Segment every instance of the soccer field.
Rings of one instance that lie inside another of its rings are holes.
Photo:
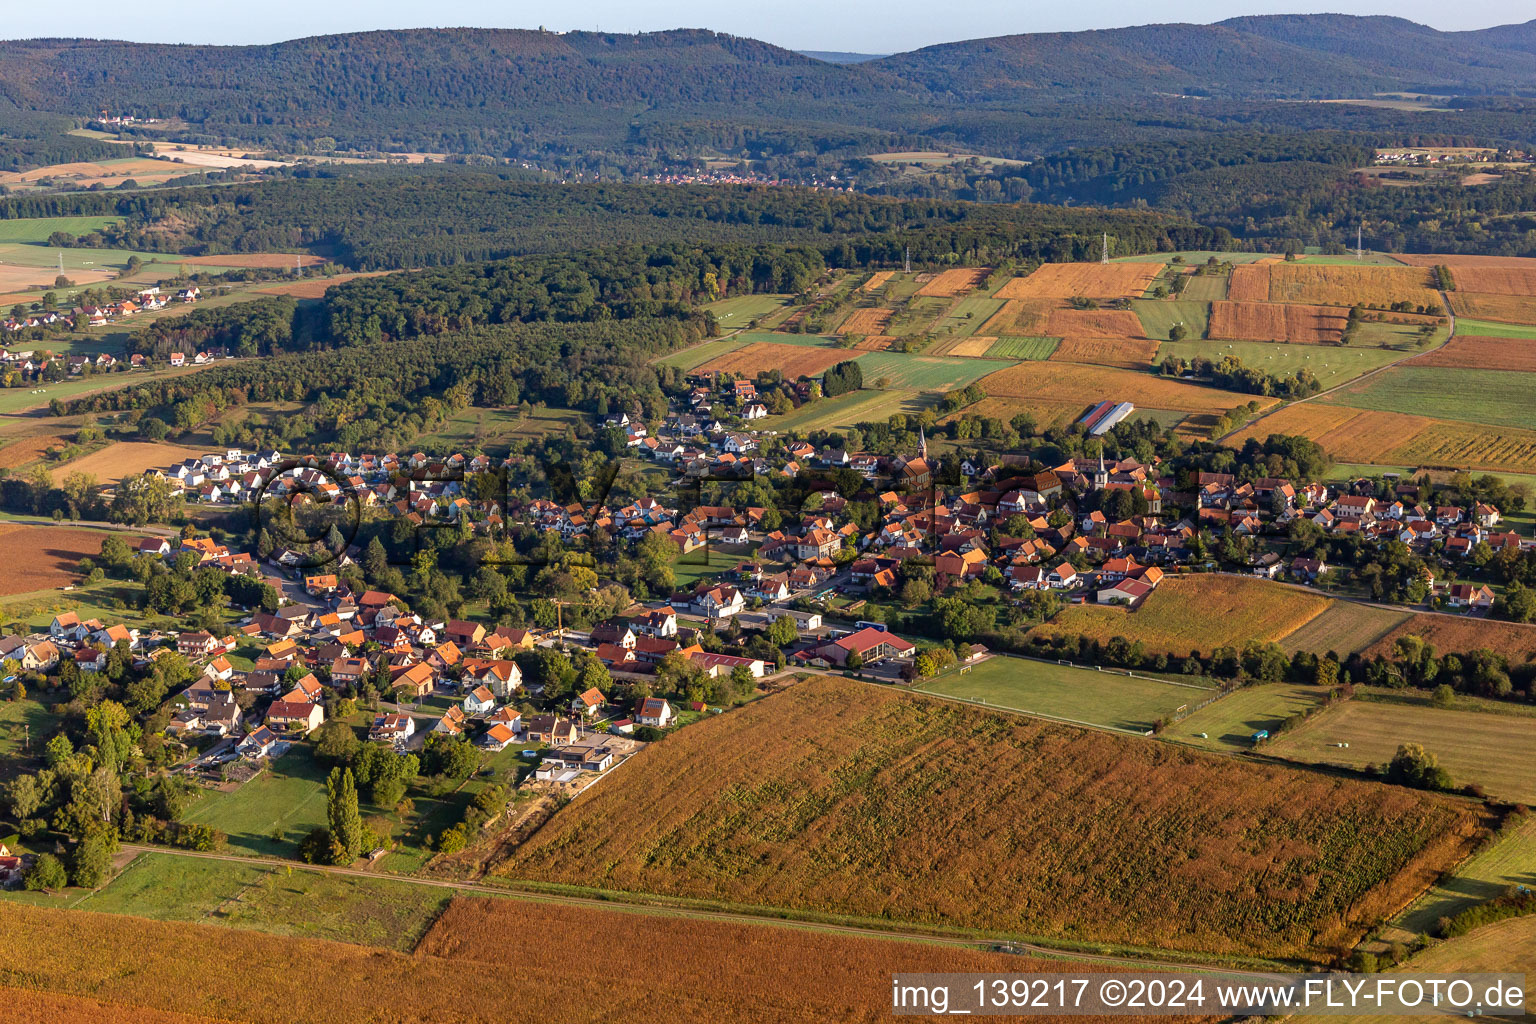
[[[1214,749],[1245,750],[1252,748],[1254,734],[1260,731],[1273,731],[1282,721],[1303,710],[1320,704],[1328,694],[1326,688],[1302,684],[1261,684],[1238,689],[1177,723],[1162,734],[1166,738]]]
[[[926,692],[1093,725],[1143,732],[1149,730],[1157,719],[1172,714],[1183,705],[1193,705],[1209,697],[1208,681],[1197,678],[1187,685],[998,655],[962,673],[950,673],[920,686]]]

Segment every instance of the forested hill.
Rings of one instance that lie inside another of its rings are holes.
[[[821,60],[757,41],[698,29],[639,34],[462,29],[387,31],[310,38],[263,46],[150,45],[77,39],[0,42],[0,105],[80,117],[107,111],[176,120],[185,138],[273,144],[329,137],[348,147],[440,150],[510,156],[587,148],[614,151],[677,127],[683,137],[730,127],[786,133],[785,145],[802,149],[805,141],[855,146],[882,133],[922,133],[937,138],[985,140],[976,120],[1002,118],[1019,137],[1057,130],[1044,121],[1020,122],[1019,114],[1053,114],[1065,103],[1124,104],[1160,97],[1195,96],[1237,101],[1355,97],[1396,90],[1476,95],[1536,92],[1536,24],[1449,34],[1398,19],[1333,16],[1237,18],[1217,25],[1173,24],[1077,33],[1018,35],[939,45],[854,64]]]

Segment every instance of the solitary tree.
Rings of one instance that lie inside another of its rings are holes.
[[[334,852],[339,863],[349,863],[361,853],[363,838],[363,825],[358,806],[358,799],[353,774],[349,768],[335,768],[327,781],[328,807],[328,817]]]

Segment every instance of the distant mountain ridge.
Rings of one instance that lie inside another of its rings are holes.
[[[1471,32],[1442,32],[1398,18],[1333,15],[1243,16],[1213,25],[1167,24],[1082,32],[1016,35],[942,44],[882,57],[830,52],[807,55],[747,38],[694,29],[635,34],[423,28],[315,37],[262,46],[199,46],[64,39],[0,41],[0,108],[90,117],[101,110],[186,121],[189,139],[259,144],[332,136],[343,146],[386,149],[425,148],[515,156],[554,149],[617,151],[628,145],[739,148],[742,132],[785,134],[784,149],[802,148],[807,131],[856,147],[884,133],[929,133],[964,138],[982,116],[993,140],[1022,114],[1059,112],[1072,103],[1133,105],[1155,97],[1198,97],[1237,102],[1358,97],[1400,91],[1475,95],[1536,94],[1536,22]]]

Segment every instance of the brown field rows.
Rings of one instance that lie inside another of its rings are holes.
[[[1051,970],[1053,960],[1010,960],[1007,954],[775,927],[582,908],[555,911],[513,900],[462,898],[454,900],[417,946],[416,956],[460,964],[468,971],[495,971],[511,954],[551,970],[559,957],[540,952],[548,937],[537,934],[538,923],[559,930],[575,928],[602,935],[606,956],[620,958],[613,987],[622,991],[659,988],[647,1001],[671,1003],[685,1020],[736,1020],[743,1006],[754,1006],[745,1019],[778,1019],[787,1013],[804,1020],[875,1020],[882,998],[889,1004],[889,973],[905,971]],[[646,976],[662,965],[666,963],[654,981]]]
[[[1458,290],[1450,295],[1453,308],[1458,315],[1480,319],[1521,324],[1536,324],[1536,297],[1466,292]]]
[[[1407,366],[1433,366],[1518,371],[1536,371],[1536,340],[1457,335],[1448,344],[1413,359]]]
[[[1522,266],[1461,266],[1453,269],[1452,274],[1458,291],[1513,296],[1536,296],[1536,260]]]
[[[500,899],[455,901],[412,955],[374,947],[194,924],[13,904],[0,907],[0,986],[64,995],[63,1001],[35,995],[21,1006],[59,1006],[69,1013],[83,997],[143,1011],[123,1017],[60,1017],[62,1023],[189,1024],[228,1020],[248,1024],[505,1024],[509,1021],[626,1021],[635,1024],[806,1024],[817,1021],[879,1022],[891,1019],[890,972],[1061,971],[1071,962],[759,924],[675,918],[649,913]],[[573,931],[601,938],[601,969],[572,971],[570,948],[550,938]],[[465,977],[494,975],[515,957],[516,984],[487,984],[467,999]],[[49,1019],[17,1016],[3,1003],[0,1021],[45,1022]],[[1423,805],[1420,828],[1438,805]]]
[[[1154,263],[1116,263],[1108,264],[1088,263],[1048,264],[1041,266],[1027,277],[1013,279],[1002,286],[994,297],[1003,299],[1070,298],[1076,297],[1099,298],[1141,297],[1162,270],[1162,265]]]
[[[872,292],[877,290],[881,287],[894,276],[895,271],[878,271],[871,275],[870,279],[860,286],[860,290],[866,292]]]
[[[1432,421],[1429,425],[1404,442],[1387,461],[1396,464],[1415,464],[1472,469],[1500,469],[1524,472],[1536,472],[1536,431],[1449,421]]]
[[[66,439],[51,435],[41,435],[22,438],[0,449],[0,469],[13,470],[41,458],[50,447],[63,447],[69,443]]]
[[[1415,305],[1441,305],[1440,294],[1431,287],[1429,274],[1421,268],[1378,266],[1346,266],[1282,263],[1269,267],[1269,300],[1275,302],[1343,306],[1348,307],[1358,303],[1380,308],[1405,300]]]
[[[1417,893],[1465,849],[1478,820],[1470,808],[1406,789],[1354,782],[1206,755],[1164,744],[1021,718],[846,680],[818,676],[682,731],[633,758],[618,776],[565,807],[497,869],[509,877],[889,920],[1170,948],[1313,958],[1341,947]]]
[[[0,550],[4,550],[5,557],[0,567],[0,594],[9,595],[61,587],[79,580],[78,562],[81,558],[98,556],[106,532],[59,526],[31,526],[15,523],[0,523]],[[135,536],[129,543],[138,543]]]
[[[894,336],[881,336],[867,336],[852,346],[853,349],[864,351],[885,351],[897,340]]]
[[[844,320],[837,332],[845,335],[852,334],[882,336],[894,313],[894,310],[878,307],[856,309]]]
[[[1215,340],[1285,341],[1300,344],[1337,343],[1348,322],[1348,310],[1340,307],[1254,302],[1217,301],[1212,303],[1208,337]]]
[[[271,269],[285,269],[297,266],[312,266],[327,262],[324,258],[310,254],[276,253],[245,253],[191,257],[182,261],[183,266],[210,266]]]
[[[1127,339],[1145,339],[1145,333],[1140,319],[1135,313],[1125,310],[1085,310],[1061,309],[1051,312],[1047,320],[1045,336]]]
[[[1187,384],[1148,373],[1130,371],[1112,367],[1090,367],[1046,361],[1029,363],[1001,370],[982,379],[981,385],[990,397],[1041,401],[1059,405],[1080,404],[1084,409],[1101,400],[1129,401],[1141,407],[1192,412],[1221,412],[1256,399],[1262,406],[1275,404],[1276,400],[1232,393],[1212,388]]]
[[[1324,612],[1331,602],[1328,598],[1264,580],[1228,575],[1205,574],[1168,578],[1136,609],[1088,604],[1071,606],[1035,630],[1037,636],[1087,635],[1104,642],[1117,635],[1143,643],[1148,650],[1182,656],[1198,649],[1208,654],[1218,646],[1242,646],[1249,641],[1278,641]]]
[[[958,268],[941,272],[921,287],[916,294],[921,296],[942,297],[952,298],[964,295],[986,283],[991,271],[987,268]]]
[[[1233,447],[1240,447],[1250,439],[1262,441],[1273,434],[1306,436],[1315,439],[1361,414],[1358,410],[1312,402],[1290,404],[1234,433],[1224,443]]]
[[[107,485],[119,483],[123,478],[155,469],[168,469],[187,458],[196,458],[208,453],[211,449],[156,442],[114,442],[95,452],[53,470],[52,475],[56,484],[69,475],[78,472],[94,476],[99,484]]]
[[[1053,300],[1025,299],[1014,299],[1006,302],[1002,308],[981,326],[980,331],[985,334],[995,336],[1015,336],[1032,337],[1045,336],[1045,324],[1058,303]]]
[[[1053,361],[1092,364],[1144,371],[1152,362],[1158,349],[1159,342],[1144,338],[1076,337],[1066,336],[1048,358]]]
[[[832,349],[770,342],[754,342],[737,350],[718,357],[695,369],[694,373],[709,373],[728,372],[749,377],[773,369],[781,370],[785,379],[792,380],[801,376],[816,377],[832,366],[851,358],[847,350]]]
[[[1390,656],[1396,640],[1404,635],[1415,635],[1432,644],[1441,655],[1488,648],[1504,655],[1513,663],[1536,661],[1536,627],[1508,622],[1437,614],[1419,613],[1384,635],[1364,652],[1368,658],[1379,654]]]
[[[1244,264],[1236,265],[1232,268],[1228,291],[1228,298],[1234,302],[1266,302],[1269,298],[1269,265]]]

